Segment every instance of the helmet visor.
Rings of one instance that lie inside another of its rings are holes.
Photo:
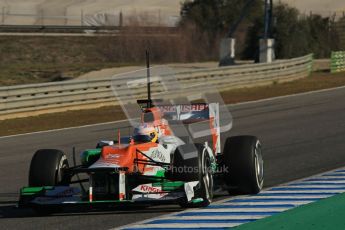
[[[151,142],[152,138],[150,135],[135,135],[133,138],[134,141],[137,142],[142,142],[140,143],[147,142]]]

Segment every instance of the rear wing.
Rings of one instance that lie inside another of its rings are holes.
[[[220,133],[219,110],[219,103],[194,103],[190,104],[166,105],[155,105],[161,112],[162,118],[168,120],[170,124],[175,121],[179,121],[185,124],[189,124],[193,127],[190,131],[194,137],[201,137],[206,136],[202,133],[207,133],[211,134],[213,143],[212,147],[215,154],[221,153]]]

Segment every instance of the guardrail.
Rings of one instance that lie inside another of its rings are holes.
[[[0,120],[17,117],[22,117],[54,112],[87,108],[95,108],[108,105],[117,105],[118,103],[112,92],[110,78],[105,79],[87,80],[73,80],[64,82],[35,84],[5,87],[0,87]],[[311,54],[303,57],[286,60],[277,61],[273,63],[249,64],[228,67],[205,69],[201,70],[177,73],[175,76],[179,82],[187,88],[198,83],[205,83],[214,85],[219,91],[223,91],[231,89],[271,84],[275,82],[289,81],[308,76],[312,69],[313,55]],[[123,91],[123,84],[129,80],[128,77],[120,77],[116,79],[116,85],[113,84],[116,90]],[[145,88],[142,92],[138,92],[138,98],[145,96]],[[153,85],[153,91],[155,91],[155,85]]]
[[[83,33],[86,31],[93,31],[99,33],[117,33],[121,32],[125,34],[128,33],[133,33],[156,34],[167,34],[171,33],[175,34],[179,32],[180,29],[178,27],[160,26],[104,26],[82,25],[79,26],[75,25],[0,25],[0,32],[19,33],[33,33],[37,32],[52,33]]]
[[[345,51],[336,51],[331,53],[331,73],[334,73],[341,72],[345,71]]]

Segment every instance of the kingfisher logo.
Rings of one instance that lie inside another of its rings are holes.
[[[157,193],[161,193],[162,191],[162,190],[156,187],[154,187],[147,185],[142,185],[141,184],[140,189],[142,192]]]
[[[134,189],[132,190],[135,191],[140,192],[146,194],[144,193],[150,194],[155,196],[162,197],[166,195],[167,194],[163,192],[160,187],[153,187],[152,184],[143,184],[141,185],[140,185]]]

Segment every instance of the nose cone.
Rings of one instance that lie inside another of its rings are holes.
[[[101,160],[110,164],[115,165],[118,167],[127,167],[127,168],[132,165],[133,165],[134,157],[135,149],[133,146],[129,145],[116,145],[112,146],[109,146],[103,147],[101,154]]]
[[[136,160],[138,157],[138,160],[148,160],[142,153],[146,153],[152,148],[156,148],[158,144],[150,142],[151,143],[138,144],[120,145],[106,146],[102,148],[101,156],[99,160],[89,168],[126,168],[128,173],[136,172],[144,172],[145,168],[145,163],[137,163]]]

